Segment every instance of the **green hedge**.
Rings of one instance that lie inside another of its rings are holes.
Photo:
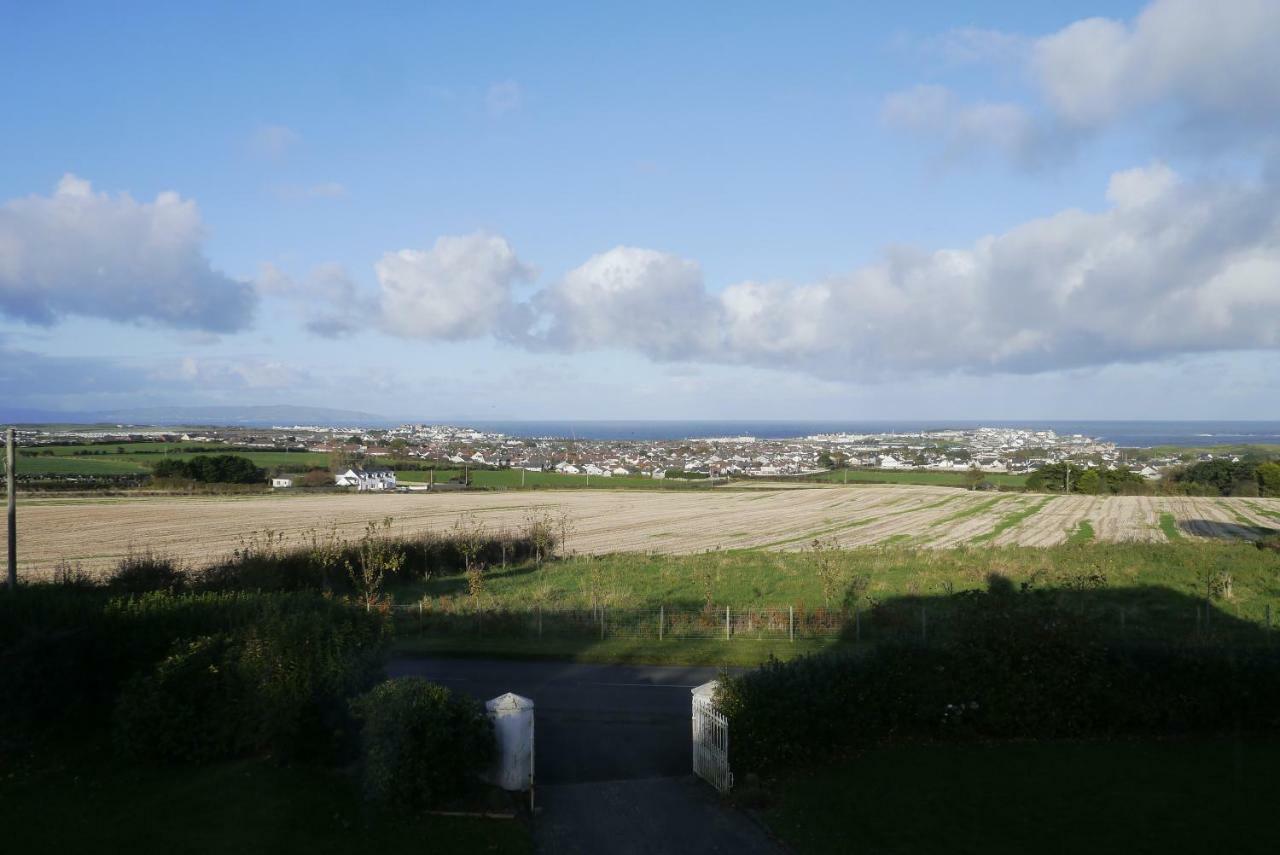
[[[825,761],[856,746],[905,740],[1099,737],[1237,732],[1280,732],[1280,651],[1267,647],[1108,647],[1096,641],[1087,624],[1034,593],[974,594],[958,603],[959,625],[944,644],[929,647],[884,643],[863,656],[809,656],[782,663],[773,660],[755,671],[723,679],[719,700],[730,720],[732,760],[735,772],[771,773],[799,765]]]
[[[404,678],[380,684],[352,704],[354,712],[362,720],[363,774],[365,793],[372,800],[403,809],[431,808],[461,793],[471,779],[492,760],[496,747],[492,723],[480,702],[451,692],[446,688],[419,678]]]
[[[381,672],[389,629],[386,618],[316,594],[209,593],[114,596],[104,590],[56,586],[28,586],[0,599],[0,729],[7,739],[38,736],[56,726],[90,730],[114,719],[119,744],[131,754],[156,759],[194,760],[262,749],[285,756],[321,755],[337,750],[349,721],[345,699],[371,685]],[[226,738],[223,725],[232,719],[243,742]],[[192,728],[190,714],[206,725]],[[184,749],[193,738],[204,744]]]

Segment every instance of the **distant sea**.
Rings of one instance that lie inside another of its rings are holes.
[[[548,437],[599,440],[676,440],[698,438],[749,436],[764,439],[781,439],[828,433],[872,434],[877,433],[917,433],[923,431],[985,427],[1003,427],[1041,430],[1050,429],[1061,435],[1081,434],[1127,447],[1145,447],[1158,445],[1197,446],[1228,444],[1280,444],[1280,421],[1037,421],[967,420],[801,421],[748,421],[726,420],[700,421],[620,421],[490,421],[464,422],[466,426],[516,437]]]

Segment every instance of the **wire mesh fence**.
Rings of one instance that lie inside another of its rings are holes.
[[[465,636],[520,639],[643,640],[762,640],[785,641],[827,640],[930,643],[944,640],[958,628],[964,603],[944,598],[918,601],[903,600],[861,608],[807,608],[803,606],[758,607],[663,605],[656,607],[599,606],[580,608],[534,606],[515,608],[456,601],[445,607],[426,601],[391,606],[399,633],[441,638]],[[1280,638],[1270,604],[1241,606],[1221,602],[1184,600],[1177,603],[1093,603],[1075,606],[1073,615],[1099,639],[1140,643],[1193,643],[1202,642],[1271,643]]]

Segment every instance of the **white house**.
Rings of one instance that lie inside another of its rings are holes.
[[[395,473],[388,469],[372,469],[352,468],[335,476],[336,486],[355,487],[358,491],[381,490],[394,490],[397,486]]]
[[[271,483],[273,489],[278,489],[291,488],[294,483],[293,479],[290,477],[273,477]]]

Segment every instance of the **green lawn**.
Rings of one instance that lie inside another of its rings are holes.
[[[823,617],[823,609],[840,610],[849,583],[866,580],[856,600],[862,616],[858,635],[863,642],[919,635],[922,607],[932,632],[945,632],[953,592],[985,588],[991,574],[1006,579],[1012,586],[1051,589],[1099,623],[1100,631],[1120,641],[1188,641],[1204,632],[1255,642],[1267,625],[1267,608],[1280,619],[1280,556],[1243,543],[1116,544],[1087,542],[1048,548],[994,547],[935,550],[894,547],[845,551],[827,557],[844,575],[830,602],[825,599],[815,553],[739,550],[675,556],[626,553],[489,569],[481,596],[472,598],[462,575],[442,575],[391,590],[397,604],[423,604],[424,619],[415,610],[398,610],[400,643],[419,652],[468,654],[478,652],[580,659],[747,664],[828,646],[842,625],[840,616]],[[1209,622],[1201,626],[1206,579],[1225,573],[1232,578],[1231,596],[1214,598]],[[781,609],[785,619],[788,606],[799,616],[796,645],[766,616],[751,618],[752,610]],[[719,636],[723,608],[742,612],[752,622],[734,629],[729,640]],[[684,620],[684,629],[656,638],[660,606],[667,621]],[[605,636],[600,638],[590,611],[594,603],[605,606]],[[556,613],[539,633],[534,613]],[[711,602],[706,619],[697,616]],[[875,612],[877,604],[894,607]]]
[[[412,656],[446,656],[456,658],[496,658],[526,660],[551,660],[596,663],[620,663],[715,666],[756,666],[771,659],[786,660],[802,655],[851,649],[849,645],[833,640],[800,639],[793,643],[782,640],[737,640],[730,642],[706,639],[670,639],[660,642],[650,639],[608,639],[601,641],[588,638],[571,639],[567,638],[548,639],[499,637],[435,637],[400,633],[393,647],[393,655]]]
[[[872,483],[967,487],[966,472],[932,471],[906,471],[871,469],[830,470],[812,477],[815,480],[837,483]],[[1020,488],[1025,486],[1026,475],[998,473],[987,473],[985,477],[987,481],[1001,487]]]
[[[401,853],[531,853],[531,839],[520,821],[421,816],[407,817],[382,814],[362,801],[355,780],[347,774],[323,769],[281,767],[266,761],[247,761],[187,769],[143,769],[121,765],[99,750],[68,752],[66,761],[31,767],[6,760],[0,778],[0,825],[4,830],[4,851],[16,853],[195,853],[297,853],[301,855],[347,855],[354,852]]]
[[[867,577],[867,595],[878,599],[907,595],[934,596],[950,591],[984,588],[989,574],[1002,575],[1016,586],[1023,582],[1040,586],[1077,586],[1085,575],[1100,577],[1103,591],[1161,587],[1190,597],[1201,594],[1204,572],[1221,570],[1233,574],[1233,599],[1223,607],[1251,614],[1259,604],[1280,600],[1276,582],[1280,569],[1280,556],[1245,543],[1202,543],[1185,541],[1173,544],[1089,543],[1051,547],[991,547],[936,550],[901,548],[847,550],[836,554],[848,575]],[[654,555],[623,553],[546,562],[540,569],[529,565],[490,568],[485,577],[484,599],[494,607],[515,608],[533,605],[586,607],[598,599],[613,607],[701,606],[707,599],[722,607],[839,605],[825,602],[812,551],[725,550],[691,555]],[[396,602],[416,602],[421,596],[459,600],[467,596],[467,582],[461,575],[443,575],[393,589]]]
[[[776,797],[764,812],[765,821],[795,852],[912,855],[919,853],[1133,853],[1270,853],[1276,851],[1275,804],[1280,741],[1227,740],[1186,742],[1046,743],[896,746],[869,750],[830,768],[786,777],[772,786]]]
[[[183,450],[194,447],[188,443],[135,443],[118,446],[126,450],[122,453],[117,453],[114,446],[46,446],[40,448],[41,455],[31,457],[19,455],[17,462],[17,473],[25,475],[126,475],[147,474],[156,462],[168,459],[188,460],[206,453],[228,453],[248,458],[257,466],[268,469],[279,467],[294,471],[304,471],[312,467],[328,467],[329,456],[323,453],[299,451],[240,451],[229,448],[225,450],[215,444],[202,445],[197,447],[216,449],[209,452],[194,452]],[[103,451],[99,454],[77,455],[73,452],[86,450]],[[45,451],[54,451],[53,456],[45,456]]]
[[[469,474],[472,485],[481,488],[514,489],[582,488],[601,489],[710,489],[713,485],[705,479],[655,479],[638,476],[614,476],[608,477],[564,474],[555,472],[523,472],[517,469],[470,469]],[[433,476],[426,470],[397,470],[397,482],[412,484],[425,484]],[[462,479],[463,469],[441,469],[434,472],[434,481],[441,483],[455,478]]]

